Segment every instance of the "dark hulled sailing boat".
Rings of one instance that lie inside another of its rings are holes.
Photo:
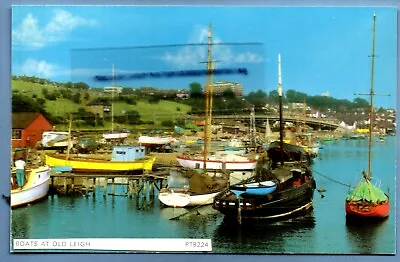
[[[378,187],[371,183],[372,171],[372,142],[373,116],[374,110],[373,106],[374,88],[374,73],[375,43],[376,21],[376,16],[374,13],[373,22],[373,32],[371,72],[371,86],[369,96],[370,96],[369,143],[369,156],[368,169],[367,173],[363,170],[361,180],[355,189],[349,193],[346,199],[345,204],[346,217],[353,219],[361,218],[363,219],[367,218],[372,219],[382,219],[389,216],[390,204],[389,197]]]
[[[233,219],[240,223],[245,219],[281,219],[307,211],[312,208],[313,193],[316,186],[312,173],[310,156],[302,147],[285,143],[283,141],[282,100],[282,89],[280,59],[280,54],[278,57],[278,85],[280,116],[280,141],[276,141],[270,144],[267,152],[268,158],[264,161],[260,160],[260,167],[256,169],[256,175],[249,180],[233,185],[227,190],[217,195],[214,199],[213,208],[224,214],[226,219]]]

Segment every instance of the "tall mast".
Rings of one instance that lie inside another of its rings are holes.
[[[373,119],[374,109],[373,105],[374,87],[374,75],[375,49],[375,45],[376,25],[376,15],[374,12],[373,29],[373,37],[372,46],[371,67],[371,79],[370,100],[370,109],[369,122],[370,120],[369,129],[369,153],[368,172],[368,177],[372,177],[372,143]]]
[[[281,65],[281,57],[279,53],[278,56],[278,85],[279,105],[279,111],[280,131],[280,147],[281,161],[281,165],[282,167],[284,163],[283,152],[283,115],[282,110],[283,112],[282,105],[282,84]]]
[[[212,120],[213,101],[213,97],[214,89],[213,85],[214,83],[214,74],[215,64],[215,60],[212,60],[211,63],[210,81],[209,84],[209,120],[208,139],[208,143],[209,143],[208,147],[210,148],[211,138]]]
[[[114,110],[113,106],[114,98],[114,74],[115,76],[114,67],[114,63],[112,63],[112,93],[111,110],[111,116],[112,128],[111,128],[113,133],[114,129]]]
[[[210,101],[211,103],[210,98],[211,92],[210,81],[210,77],[212,69],[211,56],[212,31],[212,28],[210,23],[209,27],[208,36],[208,43],[207,64],[206,84],[205,87],[205,116],[204,137],[204,142],[203,161],[203,165],[204,173],[206,170],[207,154],[207,150],[210,145],[210,141],[209,130],[211,127],[209,126],[211,121],[210,116],[210,106],[211,108]]]
[[[70,155],[71,137],[72,121],[72,113],[70,113],[69,126],[68,132],[68,136],[67,149],[66,160],[68,160]]]

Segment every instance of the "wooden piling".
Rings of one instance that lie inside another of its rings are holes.
[[[105,198],[107,194],[107,187],[108,183],[108,179],[106,176],[104,183],[103,197]]]
[[[67,177],[64,177],[64,190],[65,194],[68,194],[67,185]]]
[[[138,197],[139,191],[138,180],[134,180],[134,190],[136,198]]]
[[[96,179],[94,176],[93,181],[93,197],[95,197],[96,191]]]
[[[133,197],[133,191],[134,193],[133,188],[133,181],[132,179],[128,179],[128,197],[131,198]]]
[[[153,180],[149,182],[150,184],[150,198],[154,198],[154,185],[155,181]]]
[[[143,189],[143,195],[146,199],[147,193],[147,180],[146,179],[142,179]]]
[[[89,178],[86,178],[85,183],[85,196],[87,197],[89,194]]]
[[[115,179],[114,178],[110,179],[112,180],[111,189],[111,194],[114,195],[115,195]]]
[[[70,189],[72,193],[75,189],[74,181],[75,183],[74,177],[71,177],[71,188]]]

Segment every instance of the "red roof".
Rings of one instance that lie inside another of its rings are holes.
[[[12,113],[12,129],[24,129],[32,123],[40,114],[41,113],[35,112],[19,112],[15,113]]]

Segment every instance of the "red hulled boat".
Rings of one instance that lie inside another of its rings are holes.
[[[361,217],[379,219],[385,218],[389,216],[390,207],[390,203],[388,195],[384,193],[381,189],[371,183],[364,173],[363,178],[360,183],[355,190],[348,195],[345,205],[346,215],[352,217],[350,218]]]
[[[347,196],[345,204],[346,217],[358,219],[382,219],[389,216],[390,206],[389,196],[382,191],[379,187],[371,183],[372,171],[372,142],[373,120],[374,110],[373,106],[374,88],[374,69],[375,47],[376,16],[374,13],[373,22],[373,32],[372,53],[371,60],[372,58],[371,86],[369,95],[370,97],[369,132],[369,146],[368,169],[367,173],[363,171],[361,180],[357,187]]]

